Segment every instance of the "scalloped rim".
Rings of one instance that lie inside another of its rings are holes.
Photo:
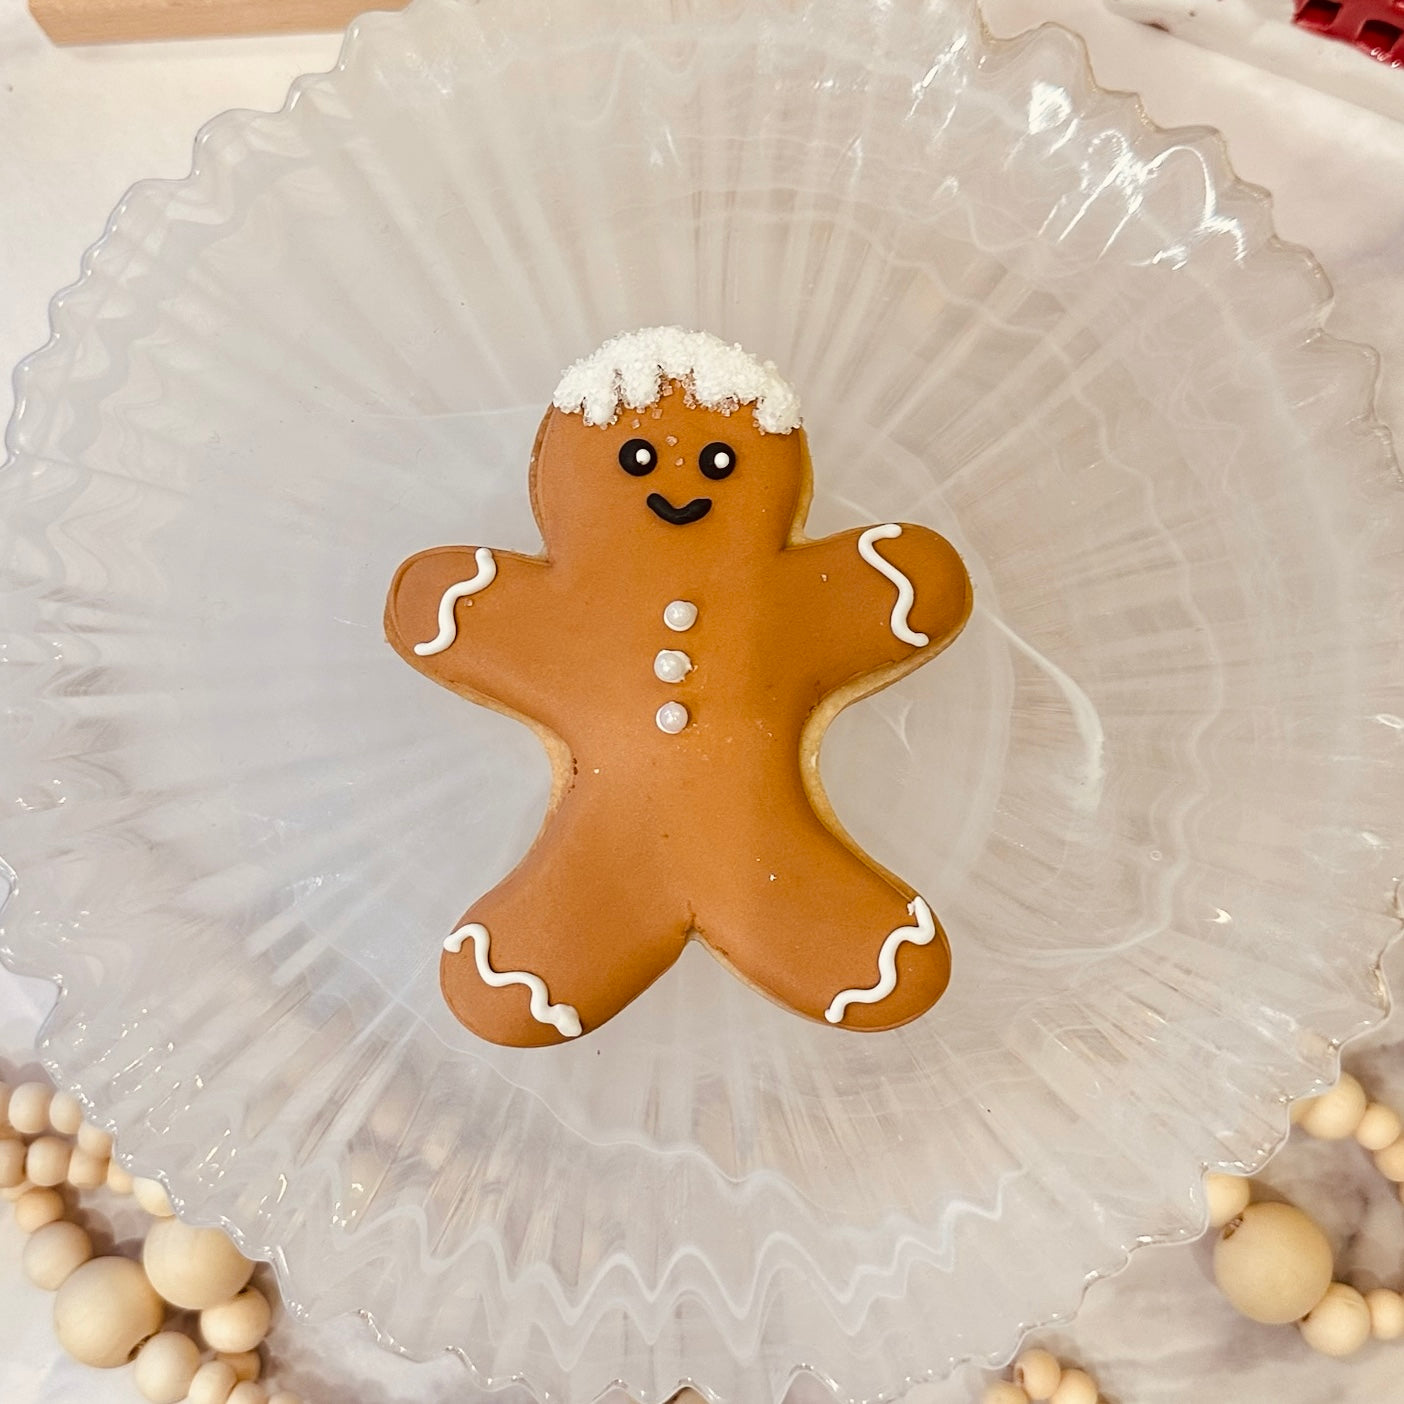
[[[1373,347],[1336,336],[1325,329],[1335,295],[1329,276],[1311,250],[1280,238],[1273,227],[1271,192],[1237,174],[1224,135],[1212,126],[1164,127],[1151,119],[1137,93],[1099,85],[1084,38],[1053,20],[1006,39],[993,34],[973,0],[952,0],[964,4],[986,53],[1011,54],[1049,35],[1065,46],[1076,70],[1078,109],[1100,95],[1121,104],[1146,134],[1210,150],[1216,176],[1250,198],[1263,214],[1269,232],[1257,250],[1292,259],[1306,268],[1321,291],[1315,303],[1315,334],[1307,339],[1352,368],[1369,411],[1356,425],[1373,436],[1401,484],[1404,480],[1389,431],[1375,410],[1383,359]],[[118,234],[133,203],[149,193],[199,187],[215,167],[202,158],[222,137],[242,132],[253,122],[276,122],[292,113],[308,91],[343,76],[369,34],[400,25],[401,14],[371,11],[350,24],[333,67],[294,78],[284,102],[277,110],[231,109],[209,118],[193,137],[191,167],[181,178],[142,179],[128,188],[81,259],[78,277],[53,295],[48,304],[49,340],[18,362],[11,375],[15,404],[5,432],[1,471],[13,467],[24,454],[15,441],[30,403],[29,384],[86,326],[70,324],[70,301],[91,281]],[[917,1384],[944,1378],[964,1363],[999,1369],[1013,1357],[1024,1334],[1071,1321],[1092,1284],[1123,1272],[1136,1248],[1192,1241],[1202,1235],[1208,1222],[1200,1178],[1186,1183],[1174,1208],[1192,1210],[1201,1228],[1143,1235],[1088,1270],[1065,1306],[1011,1326],[1008,1347],[969,1354],[862,1401],[868,1404],[899,1398]],[[189,1222],[221,1226],[247,1255],[270,1260],[289,1311],[304,1321],[316,1315],[298,1302],[297,1283],[277,1247],[258,1244],[225,1215],[186,1214],[186,1199],[158,1165],[119,1153],[115,1156],[127,1170],[160,1181]],[[57,987],[58,999],[36,1037],[36,1055],[57,1086],[77,1095],[93,1122],[117,1136],[116,1122],[98,1115],[82,1087],[69,1081],[43,1045],[60,1025],[67,991],[63,974],[27,964],[6,945],[0,958],[11,972],[45,979]],[[1199,1170],[1254,1174],[1276,1154],[1290,1134],[1289,1106],[1296,1099],[1321,1092],[1335,1079],[1318,1078],[1300,1086],[1278,1085],[1278,1136],[1257,1156],[1238,1161],[1204,1161]],[[1400,928],[1383,943],[1371,967],[1380,998],[1361,1010],[1367,1021],[1360,1033],[1344,1039],[1321,1034],[1330,1067],[1339,1075],[1341,1052],[1351,1039],[1379,1026],[1393,1005],[1381,962],[1404,931],[1404,907],[1395,896]],[[601,1383],[599,1396],[621,1386],[642,1404],[665,1400],[682,1387],[692,1387],[712,1404],[722,1398],[700,1381],[681,1375],[671,1384],[654,1389],[618,1379]],[[549,1394],[527,1374],[485,1375],[461,1348],[451,1345],[475,1387],[491,1392],[517,1383],[543,1399]],[[778,1402],[796,1378],[807,1374],[821,1381],[838,1397],[860,1403],[835,1380],[799,1361],[774,1396]],[[368,1308],[359,1313],[380,1345],[404,1357],[427,1359],[405,1350]],[[0,915],[19,886],[14,870],[0,858]],[[437,0],[413,0],[408,12],[431,8]]]

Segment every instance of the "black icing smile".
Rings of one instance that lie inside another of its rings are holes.
[[[695,498],[683,506],[677,507],[659,493],[651,493],[646,500],[647,506],[658,516],[665,521],[674,524],[683,525],[693,523],[705,517],[712,507],[712,500],[708,498]]]

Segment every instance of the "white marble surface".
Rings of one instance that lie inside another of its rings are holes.
[[[184,175],[197,124],[223,107],[275,107],[295,74],[331,65],[338,41],[328,36],[152,45],[56,51],[49,47],[19,0],[0,1],[0,363],[8,366],[46,339],[46,299],[75,276],[79,258],[128,184],[141,177]],[[1084,34],[1098,78],[1108,87],[1139,91],[1152,118],[1165,125],[1212,125],[1223,131],[1239,174],[1272,190],[1280,233],[1315,250],[1338,291],[1331,329],[1385,353],[1379,400],[1387,421],[1404,424],[1404,126],[1115,17],[1096,0],[985,0],[990,26],[1002,35],[1054,18]],[[1404,1398],[1404,1346],[1371,1346],[1346,1364],[1313,1357],[1290,1328],[1258,1327],[1233,1317],[1209,1282],[1207,1244],[1142,1251],[1120,1277],[1093,1286],[1076,1324],[1039,1337],[1049,1348],[1085,1363],[1119,1404],[1179,1404],[1223,1397],[1241,1404],[1376,1404]],[[1344,1275],[1363,1286],[1404,1283],[1404,1210],[1356,1147],[1307,1144],[1296,1136],[1264,1177],[1319,1218],[1333,1238]],[[314,1400],[353,1404],[464,1404],[472,1398],[453,1359],[418,1366],[390,1358],[369,1344],[357,1319],[312,1328],[283,1322],[273,1338],[287,1380]],[[137,1404],[127,1371],[100,1375],[63,1360],[52,1341],[49,1298],[24,1282],[18,1267],[20,1236],[7,1215],[0,1215],[0,1400],[7,1404]],[[1346,1057],[1371,1090],[1404,1108],[1404,1019],[1397,1018]],[[0,973],[0,1055],[27,1049],[48,1000],[45,987]],[[910,1404],[964,1404],[977,1399],[983,1376],[970,1372],[938,1386],[917,1386]],[[819,1390],[800,1387],[792,1404],[816,1404]],[[1404,976],[1404,950],[1388,962],[1396,981]],[[9,393],[0,386],[0,423],[9,417]],[[118,1218],[119,1239],[132,1226]]]

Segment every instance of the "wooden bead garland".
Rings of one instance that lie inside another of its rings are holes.
[[[83,1123],[82,1105],[71,1093],[59,1092],[54,1094],[48,1108],[48,1122],[55,1132],[67,1137],[73,1137],[77,1135]]]
[[[104,1185],[108,1179],[109,1162],[92,1155],[75,1146],[69,1159],[66,1182],[75,1189],[97,1189]]]
[[[37,1136],[49,1128],[48,1111],[53,1093],[48,1084],[39,1082],[25,1082],[14,1088],[10,1097],[8,1115],[10,1124],[20,1135],[28,1137]]]
[[[982,1397],[982,1404],[1028,1404],[1029,1397],[1022,1387],[1011,1381],[997,1380],[987,1386]]]
[[[1253,1181],[1241,1176],[1208,1174],[1204,1183],[1208,1223],[1221,1232],[1214,1253],[1214,1275],[1220,1290],[1241,1313],[1263,1323],[1296,1323],[1304,1342],[1322,1354],[1342,1358],[1355,1353],[1371,1338],[1382,1341],[1404,1340],[1404,1293],[1380,1287],[1362,1293],[1350,1284],[1332,1280],[1335,1265],[1329,1241],[1316,1223],[1296,1206],[1268,1201],[1253,1202]],[[1399,1185],[1399,1198],[1404,1202],[1404,1115],[1369,1098],[1356,1078],[1344,1072],[1335,1087],[1318,1097],[1295,1104],[1291,1119],[1308,1134],[1323,1140],[1354,1140],[1371,1155],[1382,1175]],[[1084,1370],[1064,1368],[1047,1350],[1030,1349],[1016,1359],[1011,1378],[992,1381],[984,1391],[981,1404],[1098,1404],[1097,1384]]]
[[[1330,1243],[1314,1221],[1293,1205],[1278,1203],[1251,1203],[1223,1228],[1214,1250],[1214,1277],[1222,1293],[1240,1313],[1262,1324],[1285,1324],[1302,1319],[1322,1297],[1332,1281],[1333,1257]]]
[[[64,1217],[66,1209],[64,1199],[57,1189],[50,1188],[34,1188],[26,1192],[15,1204],[15,1221],[22,1231],[31,1235],[48,1224]]]
[[[216,1358],[230,1365],[235,1370],[238,1381],[258,1381],[262,1370],[262,1360],[257,1348],[239,1352],[217,1351]]]
[[[27,1242],[22,1257],[22,1269],[31,1283],[42,1290],[57,1291],[76,1270],[92,1258],[92,1244],[88,1234],[78,1225],[62,1218],[37,1229]]]
[[[157,1181],[141,1177],[136,1177],[131,1180],[131,1192],[139,1205],[148,1213],[157,1218],[168,1218],[174,1216],[174,1209],[165,1188]]]
[[[76,1137],[78,1148],[100,1159],[110,1158],[113,1143],[111,1135],[86,1121],[79,1129]]]
[[[55,1332],[64,1348],[80,1362],[99,1368],[114,1368],[130,1361],[144,1342],[160,1330],[165,1307],[136,1262],[113,1256],[89,1259],[71,1273],[58,1289],[54,1309]]]
[[[12,1087],[0,1080],[0,1196],[13,1202],[16,1225],[29,1236],[21,1263],[28,1279],[42,1289],[55,1292],[54,1317],[58,1341],[75,1359],[101,1369],[133,1363],[133,1382],[143,1398],[154,1404],[302,1404],[300,1396],[259,1383],[263,1360],[258,1352],[271,1324],[272,1304],[249,1280],[255,1267],[220,1229],[194,1229],[178,1221],[166,1190],[156,1181],[133,1176],[111,1159],[111,1135],[83,1121],[79,1099],[35,1080]],[[153,1219],[140,1263],[118,1256],[97,1256],[86,1230],[68,1216],[74,1191],[104,1188],[118,1195],[130,1194]],[[183,1330],[163,1327],[169,1306],[199,1311],[206,1350]]]
[[[985,1388],[981,1404],[1061,1404],[1097,1404],[1099,1397],[1098,1386],[1091,1376],[1082,1369],[1064,1366],[1047,1350],[1036,1348],[1024,1352],[1017,1358],[1012,1369],[1012,1380],[994,1380]]]
[[[1399,1292],[1386,1288],[1376,1288],[1364,1294],[1371,1321],[1371,1334],[1377,1339],[1383,1341],[1394,1341],[1404,1336],[1404,1297]]]
[[[0,1139],[0,1187],[7,1190],[17,1187],[25,1181],[25,1164],[27,1148],[24,1142],[17,1138],[5,1137]]]
[[[1058,1387],[1050,1398],[1050,1404],[1097,1404],[1099,1393],[1097,1385],[1090,1375],[1080,1369],[1073,1368],[1063,1370]]]
[[[1320,1301],[1299,1321],[1299,1330],[1308,1344],[1321,1353],[1338,1357],[1350,1355],[1366,1343],[1371,1335],[1371,1314],[1362,1294],[1348,1284],[1332,1281]]]
[[[202,1310],[199,1319],[200,1332],[208,1345],[220,1353],[238,1354],[254,1350],[267,1335],[271,1319],[271,1309],[266,1298],[255,1287],[245,1287],[235,1297]]]
[[[143,1250],[142,1263],[154,1287],[168,1303],[183,1309],[201,1310],[231,1301],[248,1282],[255,1265],[241,1255],[222,1230],[194,1228],[173,1217],[159,1219],[150,1229]]]
[[[167,1330],[152,1336],[139,1350],[134,1366],[133,1378],[137,1389],[150,1404],[176,1404],[185,1399],[201,1362],[199,1348],[191,1338],[182,1332]]]
[[[233,1368],[224,1362],[213,1360],[201,1365],[192,1382],[188,1396],[189,1404],[228,1404],[229,1397],[238,1382]]]
[[[1047,1350],[1035,1349],[1023,1354],[1016,1362],[1014,1370],[1014,1383],[1023,1389],[1028,1398],[1033,1401],[1045,1401],[1051,1398],[1060,1381],[1061,1368],[1056,1358]]]
[[[40,1135],[30,1142],[26,1153],[25,1174],[31,1184],[43,1187],[52,1187],[63,1183],[67,1178],[72,1151],[69,1142],[55,1135]]]
[[[1368,1107],[1368,1100],[1360,1083],[1351,1074],[1343,1073],[1335,1086],[1322,1096],[1302,1101],[1294,1107],[1293,1120],[1310,1135],[1318,1139],[1329,1140],[1345,1139],[1353,1136]]]
[[[1329,1242],[1314,1221],[1294,1205],[1252,1201],[1252,1181],[1239,1177],[1211,1174],[1204,1181],[1210,1225],[1222,1230],[1214,1251],[1214,1274],[1221,1291],[1240,1312],[1265,1324],[1295,1322],[1304,1341],[1316,1351],[1336,1358],[1351,1355],[1372,1338],[1388,1342],[1404,1337],[1404,1295],[1384,1287],[1363,1293],[1345,1282],[1333,1281],[1334,1264]],[[1344,1071],[1336,1085],[1320,1096],[1295,1104],[1291,1120],[1316,1139],[1339,1141],[1353,1139],[1372,1155],[1376,1166],[1387,1179],[1401,1184],[1400,1197],[1404,1200],[1404,1118],[1394,1109],[1370,1099],[1357,1079]]]

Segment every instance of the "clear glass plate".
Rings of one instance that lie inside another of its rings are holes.
[[[188,180],[137,186],[53,312],[54,340],[23,366],[0,491],[4,785],[0,848],[18,876],[4,915],[4,959],[63,986],[41,1053],[195,1219],[227,1223],[311,1315],[360,1308],[403,1351],[461,1350],[481,1386],[522,1379],[543,1395],[584,1401],[615,1379],[651,1402],[690,1378],[728,1401],[774,1397],[800,1367],[865,1400],[1012,1347],[1018,1329],[1064,1314],[1137,1243],[1196,1233],[1202,1165],[1257,1162],[1285,1130],[1284,1100],[1331,1076],[1337,1044],[1381,1015],[1377,957],[1397,927],[1403,499],[1372,405],[1373,357],[1322,335],[1329,290],[1311,259],[1274,241],[1265,197],[1234,180],[1213,134],[1154,130],[1132,99],[1095,90],[1076,40],[1056,29],[997,45],[965,4],[420,0],[402,16],[363,19],[334,74],[300,81],[283,113],[225,115],[202,132]],[[841,716],[824,746],[824,776],[839,815],[865,848],[932,897],[954,944],[955,982],[933,1015],[887,1035],[844,1037],[775,1009],[697,952],[585,1044],[527,1053],[481,1045],[451,1020],[436,990],[440,940],[469,900],[515,864],[547,803],[548,764],[529,731],[424,683],[382,641],[381,603],[397,562],[448,539],[535,550],[525,471],[532,432],[562,367],[623,327],[702,325],[774,360],[803,394],[816,467],[815,532],[897,517],[926,521],[957,542],[978,584],[974,620],[943,659]]]

